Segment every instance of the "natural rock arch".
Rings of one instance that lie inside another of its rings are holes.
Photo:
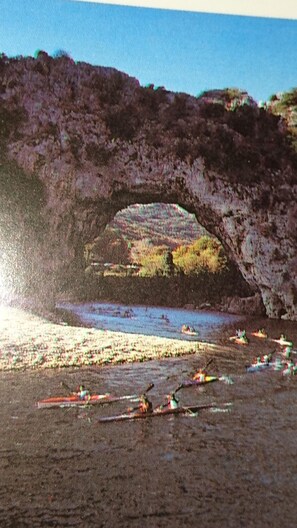
[[[296,306],[294,276],[291,272],[296,264],[296,258],[288,258],[292,248],[288,240],[282,237],[291,223],[286,215],[279,218],[277,213],[266,215],[251,216],[249,212],[252,208],[253,197],[245,196],[244,205],[234,189],[223,186],[218,188],[218,177],[215,181],[216,192],[204,171],[203,165],[196,165],[189,170],[183,168],[186,183],[182,187],[179,175],[174,178],[174,168],[168,162],[164,173],[163,166],[156,165],[156,173],[146,173],[144,166],[136,168],[133,163],[125,174],[122,186],[117,179],[115,191],[113,187],[113,181],[109,182],[111,186],[108,197],[102,196],[100,188],[95,189],[95,181],[91,183],[92,191],[86,198],[86,179],[90,183],[90,178],[85,178],[83,187],[83,196],[76,190],[72,196],[68,194],[66,203],[55,198],[55,211],[50,212],[49,219],[51,239],[60,239],[63,243],[56,258],[61,259],[61,255],[75,266],[82,255],[82,244],[95,238],[113,218],[118,211],[134,203],[149,203],[156,201],[179,204],[186,210],[195,214],[198,221],[210,232],[220,239],[229,253],[236,262],[244,278],[255,292],[261,293],[268,317],[277,317],[287,314],[294,319]],[[135,181],[135,174],[139,171],[143,176]]]
[[[41,52],[37,58],[2,60],[3,77],[0,110],[9,124],[5,137],[7,156],[15,161],[30,175],[34,174],[43,185],[45,200],[41,213],[48,224],[48,237],[44,242],[43,259],[56,269],[66,264],[77,267],[82,259],[84,244],[94,239],[119,210],[135,203],[161,202],[178,204],[195,215],[199,223],[220,239],[253,290],[260,293],[268,316],[297,319],[296,263],[296,161],[294,153],[287,145],[285,125],[267,111],[258,109],[248,96],[237,91],[232,99],[230,93],[215,91],[198,99],[182,94],[173,94],[163,89],[142,88],[136,80],[111,69],[97,68],[84,64],[76,64],[67,57],[53,59]],[[253,141],[250,128],[257,137],[257,145]],[[278,146],[271,152],[271,141]],[[277,147],[281,159],[275,158]]]

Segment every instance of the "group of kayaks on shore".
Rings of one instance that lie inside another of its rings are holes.
[[[271,338],[270,341],[279,344],[281,348],[277,356],[274,358],[272,352],[261,355],[255,358],[252,364],[246,368],[248,372],[253,372],[262,370],[269,367],[273,367],[276,370],[282,370],[282,375],[297,375],[297,364],[293,359],[293,354],[297,354],[297,352],[293,348],[293,342],[287,339],[286,335],[282,334],[279,338],[275,339]],[[229,338],[232,341],[238,344],[250,344],[245,330],[237,330],[236,335]],[[269,339],[268,335],[264,328],[258,330],[251,333],[252,336],[264,339]]]

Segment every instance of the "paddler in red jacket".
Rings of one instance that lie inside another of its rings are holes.
[[[139,411],[143,413],[147,413],[152,412],[153,408],[152,402],[149,400],[146,394],[142,394],[144,395],[141,395],[139,404],[138,409]]]
[[[206,369],[200,368],[194,375],[192,379],[196,381],[203,382],[205,381],[207,374],[205,370]]]

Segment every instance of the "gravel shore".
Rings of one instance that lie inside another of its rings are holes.
[[[69,325],[63,321],[53,322],[44,317],[39,316],[29,311],[14,307],[1,305],[0,310],[0,371],[32,369],[39,369],[114,364],[133,362],[137,362],[196,353],[205,349],[206,344],[144,335],[120,333],[97,329]]]

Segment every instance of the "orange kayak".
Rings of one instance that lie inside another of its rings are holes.
[[[232,336],[228,338],[230,339],[229,340],[237,344],[246,345],[248,345],[249,342],[247,338],[245,337]]]
[[[266,332],[265,331],[257,330],[259,331],[255,331],[251,333],[252,336],[260,338],[267,339],[268,336]]]

